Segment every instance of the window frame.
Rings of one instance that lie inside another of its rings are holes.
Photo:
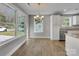
[[[36,24],[35,23],[35,18],[33,22],[34,24],[34,33],[42,33],[44,28],[43,26],[44,20],[42,18],[41,21],[40,26],[42,26],[40,30],[41,31],[35,31],[36,29],[35,28]]]

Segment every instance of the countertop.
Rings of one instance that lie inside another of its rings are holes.
[[[68,33],[64,34],[75,38],[79,38],[79,33],[69,33],[71,34]]]

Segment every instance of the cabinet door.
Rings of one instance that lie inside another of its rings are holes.
[[[78,56],[79,54],[79,46],[78,48],[79,43],[78,39],[73,37],[67,36],[66,35],[66,40],[65,47],[67,55],[74,56]]]

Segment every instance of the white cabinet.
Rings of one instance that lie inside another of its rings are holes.
[[[63,16],[57,15],[52,15],[50,18],[50,27],[51,25],[50,29],[51,39],[55,40],[59,40],[59,32],[61,25],[62,27],[63,21]]]
[[[68,56],[79,56],[79,38],[77,38],[73,36],[67,34],[66,37],[65,47],[66,53]]]

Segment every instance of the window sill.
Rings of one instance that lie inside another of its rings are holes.
[[[14,40],[24,37],[26,35],[22,35],[17,37],[16,36],[8,39],[4,41],[0,42],[0,46],[2,46],[8,43],[9,43]]]

